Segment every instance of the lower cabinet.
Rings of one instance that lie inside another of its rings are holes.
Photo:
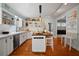
[[[5,56],[6,54],[6,43],[4,38],[1,38],[0,41],[0,56]]]
[[[33,38],[32,37],[32,32],[28,32],[27,35],[27,39]]]
[[[31,32],[28,32],[20,34],[20,45],[25,41],[28,39],[32,38],[32,33]]]
[[[0,56],[5,56],[10,54],[13,50],[13,36],[8,36],[10,37],[1,38],[0,41]]]
[[[6,56],[10,54],[13,50],[13,36],[7,36],[9,37],[0,38],[0,56]],[[27,32],[25,33],[21,33],[20,36],[20,45],[25,41],[30,38],[32,37],[32,33],[31,32]]]
[[[27,38],[26,37],[26,33],[22,33],[21,35],[20,33],[20,46]]]
[[[20,46],[22,44],[23,40],[22,34],[20,34]]]
[[[9,55],[13,50],[13,36],[9,36],[11,37],[7,37],[6,40],[7,40],[6,45],[6,55]]]

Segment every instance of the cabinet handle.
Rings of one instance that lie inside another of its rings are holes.
[[[7,44],[7,39],[5,41]]]
[[[12,37],[9,38],[12,39]]]

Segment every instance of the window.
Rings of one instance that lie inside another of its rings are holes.
[[[57,23],[57,26],[61,26],[62,27],[66,26],[66,23]]]

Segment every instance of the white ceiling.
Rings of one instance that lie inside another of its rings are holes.
[[[49,16],[56,17],[60,15],[73,7],[79,5],[79,4],[75,3],[66,5],[59,3],[7,3],[8,6],[12,8],[19,13],[25,17],[36,17],[40,15],[39,12],[39,5],[42,5],[42,17]]]

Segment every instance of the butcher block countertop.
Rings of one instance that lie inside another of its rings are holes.
[[[36,32],[35,34],[34,32],[32,36],[47,36],[45,37],[54,36],[49,32]]]

